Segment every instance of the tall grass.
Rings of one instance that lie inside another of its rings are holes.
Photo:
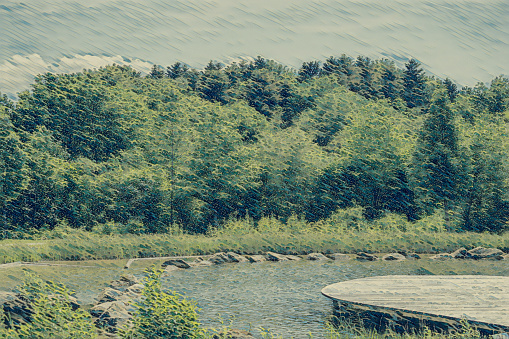
[[[494,247],[509,251],[509,232],[501,235],[486,233],[456,232],[445,232],[443,220],[439,215],[432,215],[413,224],[400,216],[391,214],[370,223],[362,217],[362,210],[354,208],[337,212],[328,219],[313,223],[308,222],[296,216],[291,217],[285,222],[273,217],[263,218],[255,223],[251,218],[232,218],[219,227],[210,230],[208,234],[202,235],[185,234],[180,228],[172,227],[167,234],[146,235],[122,234],[117,225],[108,225],[106,235],[103,231],[89,232],[61,226],[52,231],[41,232],[29,240],[0,240],[0,264],[19,261],[117,259],[143,257],[202,255],[210,254],[221,251],[231,251],[247,254],[253,254],[271,251],[287,254],[306,254],[312,252],[335,253],[354,253],[360,251],[384,253],[402,249],[422,253],[435,253],[454,250],[460,247],[472,248],[477,246]]]

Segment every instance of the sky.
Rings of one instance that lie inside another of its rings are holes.
[[[401,67],[411,57],[417,59],[428,72],[442,78],[449,77],[461,85],[474,85],[478,82],[487,82],[501,74],[509,75],[509,6],[506,0],[382,0],[186,0],[86,0],[26,0],[20,1],[0,0],[0,91],[14,97],[17,92],[27,89],[36,74],[47,72],[75,72],[114,63],[131,65],[142,72],[147,72],[154,63],[166,66],[180,61],[201,69],[210,59],[226,63],[242,58],[262,56],[298,69],[303,61],[322,60],[331,55],[338,56],[344,53],[353,57],[361,54],[373,58],[383,57],[396,61]]]

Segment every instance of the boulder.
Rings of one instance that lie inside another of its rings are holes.
[[[324,260],[331,260],[325,256],[321,253],[311,253],[307,255],[307,260],[317,261]]]
[[[266,253],[267,257],[267,260],[272,261],[285,261],[290,260],[284,255],[272,252],[268,252]]]
[[[498,260],[502,260],[504,257],[505,253],[502,251],[496,248],[491,248],[477,247],[467,252],[470,256],[472,259],[477,260],[483,259]]]
[[[182,259],[171,259],[166,261],[160,265],[164,268],[168,267],[169,266],[175,266],[179,268],[185,269],[192,268],[190,267],[192,266]]]
[[[382,260],[389,261],[402,261],[406,260],[406,256],[403,255],[399,253],[389,253],[391,254],[387,254],[382,257]]]
[[[120,300],[123,294],[123,292],[119,290],[108,287],[106,287],[99,295],[97,298],[97,301],[95,305],[97,305],[103,303],[115,301]]]
[[[330,254],[329,257],[330,258],[333,260],[338,261],[346,261],[351,260],[351,256],[347,254],[339,253],[333,253],[335,254]]]
[[[229,252],[225,255],[227,255],[231,262],[240,263],[249,261],[246,258],[239,254],[233,252]]]
[[[216,253],[209,258],[209,261],[216,265],[230,262],[230,258],[224,253],[222,252],[218,252],[220,253]]]
[[[127,323],[132,317],[131,313],[135,311],[134,307],[128,303],[121,301],[114,301],[99,304],[95,306],[90,309],[90,313],[94,318],[98,318],[95,321],[98,326],[104,328],[111,333],[115,333],[119,327]]]
[[[117,280],[111,281],[109,287],[117,289],[120,288],[126,288],[128,287],[139,283],[139,281],[134,275],[130,274],[124,274]]]
[[[27,300],[18,294],[13,292],[0,292],[0,308],[10,316],[11,320],[15,325],[19,324],[23,324],[29,322],[33,313],[31,308]]]
[[[405,255],[406,259],[411,260],[417,260],[422,258],[416,253],[412,252],[411,253],[407,253],[407,255]]]
[[[206,266],[212,266],[213,264],[213,263],[207,260],[203,260],[199,261],[195,261],[189,264],[193,267]]]
[[[376,261],[380,259],[376,256],[368,253],[362,252],[358,252],[357,255],[356,259],[362,261]]]
[[[430,257],[430,260],[446,260],[453,259],[452,255],[448,253],[441,253]]]
[[[242,330],[234,329],[229,329],[226,334],[222,334],[220,335],[216,334],[211,338],[216,339],[225,339],[223,338],[230,339],[255,339],[255,338],[250,332]]]
[[[450,254],[453,258],[458,259],[463,259],[470,258],[471,256],[466,249],[462,247],[463,248],[460,248]]]
[[[254,263],[266,261],[265,257],[261,255],[248,255],[246,257],[249,262]]]
[[[144,286],[143,284],[136,284],[131,286],[126,289],[126,293],[131,293],[137,295],[141,294],[143,290]]]
[[[298,261],[302,259],[301,257],[293,255],[286,255],[286,258],[289,260],[294,261]]]

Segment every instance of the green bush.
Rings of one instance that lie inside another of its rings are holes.
[[[23,299],[27,300],[31,306],[31,321],[14,328],[0,328],[0,338],[10,338],[42,339],[49,338],[72,339],[91,339],[97,337],[94,325],[89,314],[81,309],[72,310],[71,301],[71,291],[65,286],[49,281],[44,281],[36,275],[27,271],[23,284],[18,289]]]
[[[141,300],[135,304],[136,310],[134,314],[132,323],[124,328],[119,333],[121,338],[152,339],[160,338],[183,339],[192,339],[203,338],[205,335],[199,325],[196,305],[192,302],[188,301],[179,294],[172,292],[166,292],[162,290],[160,278],[163,271],[153,266],[144,271],[147,275],[144,280],[144,286]]]

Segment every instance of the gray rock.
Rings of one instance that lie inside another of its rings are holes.
[[[243,330],[233,329],[229,329],[225,335],[217,335],[217,334],[212,337],[214,339],[255,339],[255,337],[249,332]]]
[[[267,260],[272,261],[285,261],[290,260],[284,255],[272,252],[268,252],[266,253],[267,257]]]
[[[294,261],[298,261],[302,259],[301,257],[293,255],[286,255],[286,258],[289,260]]]
[[[207,260],[203,260],[199,261],[196,261],[191,263],[190,265],[193,267],[207,266],[211,266],[214,265],[213,263]]]
[[[127,323],[132,317],[131,313],[135,311],[134,307],[128,303],[121,301],[114,301],[99,304],[95,306],[90,309],[90,313],[94,318],[98,318],[95,321],[98,326],[106,329],[108,332],[115,333],[119,327]]]
[[[311,253],[307,255],[307,260],[317,261],[322,260],[331,260],[325,256],[321,253]]]
[[[0,307],[10,316],[11,320],[15,325],[20,324],[24,324],[30,322],[33,312],[27,300],[18,294],[13,292],[0,292]]]
[[[266,261],[265,257],[261,255],[248,255],[246,257],[249,262],[254,263]]]
[[[357,255],[356,259],[362,261],[376,261],[380,259],[376,256],[368,253],[362,252],[358,252]]]
[[[495,248],[491,248],[477,247],[467,252],[471,257],[472,259],[477,260],[484,259],[497,260],[501,260],[503,259],[505,254],[504,252],[500,250]]]
[[[453,259],[452,255],[448,253],[441,253],[430,257],[430,260],[446,260]]]
[[[144,287],[144,285],[142,284],[136,284],[131,286],[126,289],[126,293],[141,294]]]
[[[333,260],[338,261],[347,261],[352,259],[350,255],[341,253],[333,253],[335,254],[330,254],[329,257],[330,258]]]
[[[382,257],[382,260],[389,261],[402,261],[406,260],[406,257],[403,255],[399,253],[389,253],[391,254],[387,254]]]
[[[456,259],[465,259],[471,257],[470,253],[464,248],[462,247],[451,253],[451,256]]]
[[[108,287],[107,287],[98,295],[96,305],[104,303],[109,302],[120,300],[123,294],[123,292],[119,290]]]
[[[406,259],[409,260],[417,260],[422,258],[416,253],[412,252],[411,253],[407,253],[407,255],[405,255]]]
[[[225,255],[227,255],[231,262],[242,263],[242,262],[246,262],[248,261],[246,258],[239,254],[233,252],[229,252]]]
[[[109,286],[116,289],[121,288],[126,288],[128,287],[139,283],[139,281],[134,275],[130,274],[124,274],[117,280],[111,281]]]
[[[171,259],[166,261],[161,265],[164,269],[165,268],[169,266],[175,266],[179,268],[185,269],[192,268],[190,267],[192,266],[182,259]]]
[[[209,258],[209,261],[216,265],[230,262],[230,258],[224,253],[223,252],[215,253],[215,254]]]

